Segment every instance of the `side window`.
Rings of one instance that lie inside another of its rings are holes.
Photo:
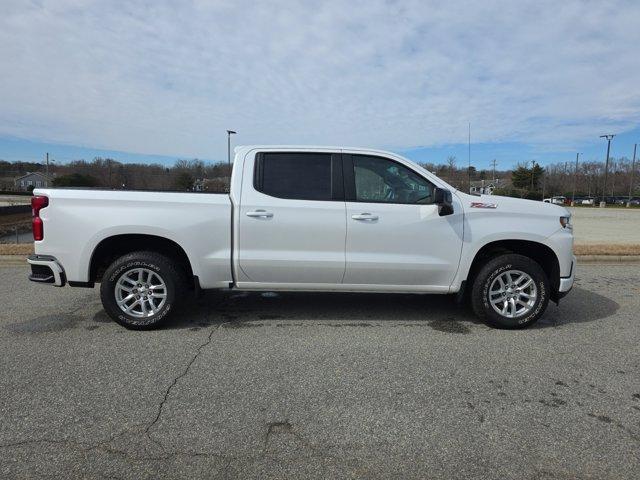
[[[394,161],[380,157],[359,155],[353,155],[356,201],[365,202],[372,202],[410,204],[428,204],[433,203],[433,194],[434,188],[433,184],[403,165]]]
[[[326,201],[336,199],[336,174],[339,164],[332,160],[332,155],[328,153],[284,152],[266,152],[258,155],[256,162],[254,185],[257,190],[269,196],[287,199],[316,200]]]

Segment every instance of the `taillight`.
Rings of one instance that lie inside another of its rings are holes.
[[[48,197],[44,196],[35,196],[31,198],[32,214],[32,223],[33,237],[35,241],[43,240],[44,236],[43,226],[43,222],[39,215],[41,209],[47,207],[49,202]]]

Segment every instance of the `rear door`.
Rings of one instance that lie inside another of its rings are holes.
[[[344,154],[344,172],[347,213],[346,269],[344,284],[395,286],[408,286],[407,290],[447,291],[457,270],[462,247],[463,215],[459,204],[455,205],[453,215],[439,216],[439,206],[433,203],[434,184],[404,164],[385,157],[366,155],[348,155]]]
[[[239,280],[247,282],[291,284],[337,284],[342,282],[345,266],[346,213],[344,200],[341,158],[340,153],[283,151],[257,153],[254,162],[246,162],[243,178],[239,217],[238,259],[241,272],[246,278]]]

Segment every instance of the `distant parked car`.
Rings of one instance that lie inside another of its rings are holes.
[[[612,196],[607,196],[605,197],[601,197],[600,196],[599,201],[603,201],[607,204],[609,204],[614,205],[619,203],[619,201],[618,201],[620,197]]]
[[[543,202],[548,203],[550,203],[558,205],[564,205],[566,201],[566,197],[562,196],[554,196],[554,197],[543,199]]]
[[[587,197],[582,199],[580,204],[585,205],[594,205],[595,203],[595,198],[591,197]]]

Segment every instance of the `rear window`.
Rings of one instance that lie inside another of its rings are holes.
[[[267,195],[288,199],[317,200],[332,200],[332,163],[331,154],[319,153],[298,153],[294,152],[280,153],[260,153],[256,161],[254,185],[257,190]]]

